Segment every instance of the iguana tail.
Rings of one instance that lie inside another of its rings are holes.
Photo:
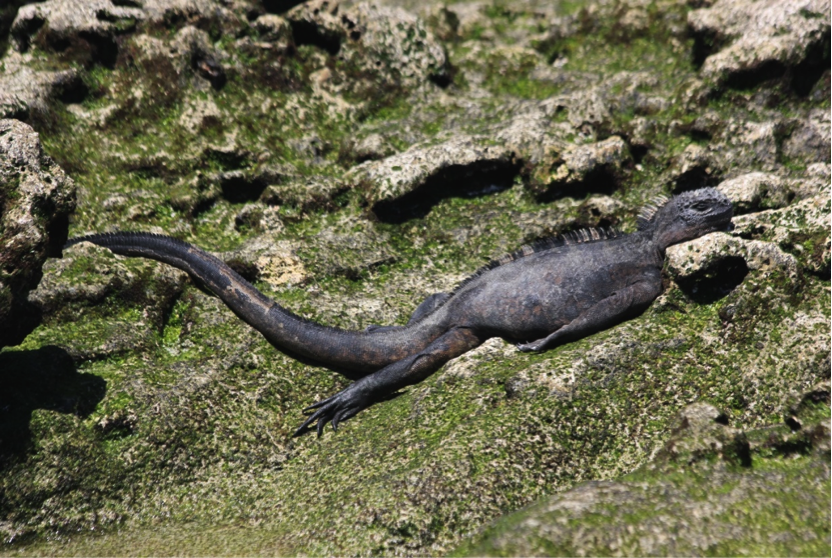
[[[114,232],[77,237],[69,240],[65,248],[81,242],[89,242],[109,249],[116,254],[133,257],[143,257],[160,261],[185,271],[198,280],[210,291],[221,299],[236,315],[263,334],[269,342],[282,351],[303,361],[326,366],[354,378],[363,376],[420,351],[444,331],[434,320],[423,320],[411,326],[390,331],[352,331],[324,326],[298,316],[279,305],[261,293],[250,283],[218,258],[188,243],[166,236],[148,233],[126,232]]]

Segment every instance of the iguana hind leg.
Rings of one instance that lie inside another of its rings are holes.
[[[433,311],[444,303],[450,296],[448,293],[434,293],[426,298],[416,309],[409,320],[408,325],[412,324]],[[407,326],[392,326],[370,325],[364,330],[368,332],[374,332],[391,331],[401,329]]]
[[[355,382],[345,389],[332,397],[314,404],[303,411],[315,410],[293,435],[298,436],[311,429],[310,425],[317,421],[316,430],[320,437],[327,422],[332,422],[333,429],[337,429],[339,423],[350,418],[367,407],[406,386],[420,382],[432,374],[447,362],[481,344],[485,339],[469,328],[453,328],[436,339],[421,352],[393,363],[378,371]]]

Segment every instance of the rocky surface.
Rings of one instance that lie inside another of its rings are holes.
[[[721,0],[713,5],[690,12],[688,16],[689,25],[698,38],[701,56],[711,49],[716,52],[708,53],[701,69],[702,76],[718,82],[760,80],[785,72],[786,68],[793,68],[795,81],[804,78],[800,74],[821,65],[824,55],[828,60],[830,25],[828,18],[831,3],[827,0],[802,1],[761,0],[754,2],[739,0]]]
[[[828,417],[793,429],[783,423],[745,433],[729,426],[729,416],[710,405],[699,403],[682,410],[668,441],[652,462],[620,481],[590,482],[543,500],[528,509],[507,516],[453,554],[458,555],[487,556],[618,555],[662,555],[823,554],[829,543],[814,530],[814,525],[831,521],[827,496],[830,485]],[[828,400],[828,381],[800,400],[811,401],[804,409]],[[796,506],[786,521],[781,520],[785,501]]]
[[[57,166],[27,146],[41,171],[9,161],[1,184],[77,185],[79,201],[68,226],[72,235],[123,228],[171,234],[214,252],[284,306],[310,319],[345,328],[404,323],[424,297],[449,290],[486,262],[527,242],[586,227],[635,228],[639,209],[656,198],[707,185],[719,188],[735,203],[734,229],[669,249],[664,292],[642,316],[542,355],[524,355],[497,338],[451,362],[433,376],[320,437],[291,438],[305,406],[346,387],[346,379],[282,355],[185,275],[155,262],[118,257],[81,244],[43,265],[43,280],[28,296],[27,316],[41,316],[41,325],[0,354],[0,554],[439,555],[450,553],[649,554],[829,554],[828,510],[830,207],[828,1],[776,2],[766,0],[461,3],[315,1],[295,6],[271,0],[97,1],[46,0],[0,9],[0,109],[9,130],[34,130]],[[49,241],[40,236],[27,274],[20,296],[34,285]],[[38,205],[37,223],[68,210]]]
[[[38,134],[30,127],[16,120],[0,120],[0,347],[19,344],[38,324],[38,312],[26,302],[29,291],[37,287],[42,275],[42,267],[47,257],[59,254],[61,246],[67,237],[68,217],[75,207],[75,187],[73,182],[51,158],[44,154]]]

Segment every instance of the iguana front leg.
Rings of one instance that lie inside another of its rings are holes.
[[[294,436],[300,435],[311,429],[310,425],[317,421],[316,430],[320,437],[327,422],[332,422],[333,429],[337,429],[339,423],[352,417],[363,409],[406,386],[420,382],[432,374],[448,361],[464,353],[481,344],[485,340],[469,328],[454,328],[441,335],[422,351],[393,363],[378,371],[355,382],[334,396],[314,404],[303,411],[315,410],[295,432]]]
[[[661,292],[661,280],[644,280],[636,283],[616,292],[591,307],[572,321],[546,337],[533,342],[517,344],[517,348],[523,352],[539,352],[550,349],[559,344],[581,338],[614,325],[626,317],[644,310]]]

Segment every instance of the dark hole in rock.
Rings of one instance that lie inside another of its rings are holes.
[[[12,297],[9,314],[12,318],[5,323],[0,323],[0,347],[7,346],[14,346],[20,344],[28,334],[32,332],[41,323],[42,314],[39,309],[20,297],[26,295],[20,293],[18,288],[18,293]],[[32,272],[31,280],[33,285],[39,283],[43,273],[38,270]],[[2,385],[2,375],[0,375],[0,385]]]
[[[590,194],[595,194],[610,195],[615,192],[619,185],[619,180],[617,176],[616,169],[606,166],[601,166],[587,173],[583,180],[568,184],[556,183],[550,185],[546,191],[536,197],[540,203],[545,203],[566,197],[577,198],[583,198]]]
[[[312,23],[304,21],[292,21],[293,40],[296,45],[309,45],[316,46],[326,51],[333,56],[337,55],[341,47],[341,40],[337,35],[323,31],[320,27]]]
[[[510,188],[520,169],[519,165],[504,163],[485,163],[487,164],[457,165],[449,166],[426,180],[422,186],[396,199],[380,201],[373,206],[372,210],[379,220],[386,223],[401,224],[411,219],[424,217],[441,200],[453,197],[479,197],[495,193]]]
[[[714,33],[703,32],[694,34],[694,43],[692,51],[692,61],[694,66],[697,70],[701,68],[707,58],[718,49],[718,41]]]
[[[691,300],[701,304],[709,304],[721,299],[742,283],[749,271],[745,260],[738,256],[729,256],[719,260],[712,265],[686,278],[677,280],[679,286]]]
[[[196,51],[191,58],[191,66],[194,71],[203,78],[209,81],[214,89],[218,90],[222,88],[227,80],[225,72],[221,64],[212,57]]]
[[[674,195],[687,191],[694,190],[710,186],[716,186],[719,182],[719,177],[710,173],[703,167],[695,167],[678,176],[675,181],[673,192]]]
[[[22,351],[8,351],[0,354],[0,382],[4,388],[0,392],[0,469],[15,456],[26,452],[30,445],[31,434],[29,428],[33,411],[43,409],[85,418],[93,412],[106,393],[106,381],[92,374],[79,373],[70,355],[63,349],[56,346],[45,346],[36,350]]]
[[[705,129],[693,127],[689,130],[688,134],[691,139],[697,142],[702,142],[707,143],[712,140],[712,136],[711,132]]]
[[[252,282],[258,280],[260,273],[256,265],[252,262],[245,261],[244,259],[237,257],[233,257],[225,261],[226,264],[245,279]]]
[[[29,48],[32,36],[38,32],[45,23],[45,19],[38,17],[34,17],[31,19],[25,20],[11,33],[18,43],[19,47],[22,52],[26,52]],[[12,17],[8,22],[8,27],[10,28],[18,11],[15,9]],[[23,1],[18,4],[23,6]]]
[[[629,147],[631,155],[635,164],[640,164],[649,151],[649,147],[647,145],[637,144],[629,144]]]
[[[138,0],[111,0],[111,3],[115,6],[134,8],[143,8],[142,1]]]
[[[47,251],[47,256],[52,257],[60,257],[64,245],[68,237],[69,214],[61,214],[51,219],[47,226],[47,236],[48,240]]]
[[[62,102],[66,104],[79,103],[83,102],[88,96],[90,92],[88,87],[81,77],[76,75],[70,79],[65,81],[58,86],[56,97]]]
[[[257,200],[268,185],[266,182],[258,178],[249,178],[241,176],[231,176],[223,179],[221,183],[222,197],[231,203],[243,203]]]
[[[446,88],[453,82],[454,72],[452,68],[445,71],[441,71],[436,73],[429,76],[429,80],[433,83],[441,88]]]
[[[304,0],[262,0],[262,5],[267,13],[280,14],[289,10],[298,5],[302,4]]]
[[[830,34],[828,31],[822,39],[810,45],[807,51],[804,61],[793,68],[791,87],[795,94],[801,97],[808,96],[818,81],[830,68]]]
[[[764,62],[755,68],[745,70],[732,73],[725,82],[728,88],[744,90],[751,89],[763,83],[781,78],[785,75],[786,71],[785,65],[778,61],[770,60]]]
[[[110,69],[114,69],[119,50],[117,42],[113,37],[94,33],[80,33],[79,37],[85,41],[90,45],[90,50],[91,62],[99,64]]]

